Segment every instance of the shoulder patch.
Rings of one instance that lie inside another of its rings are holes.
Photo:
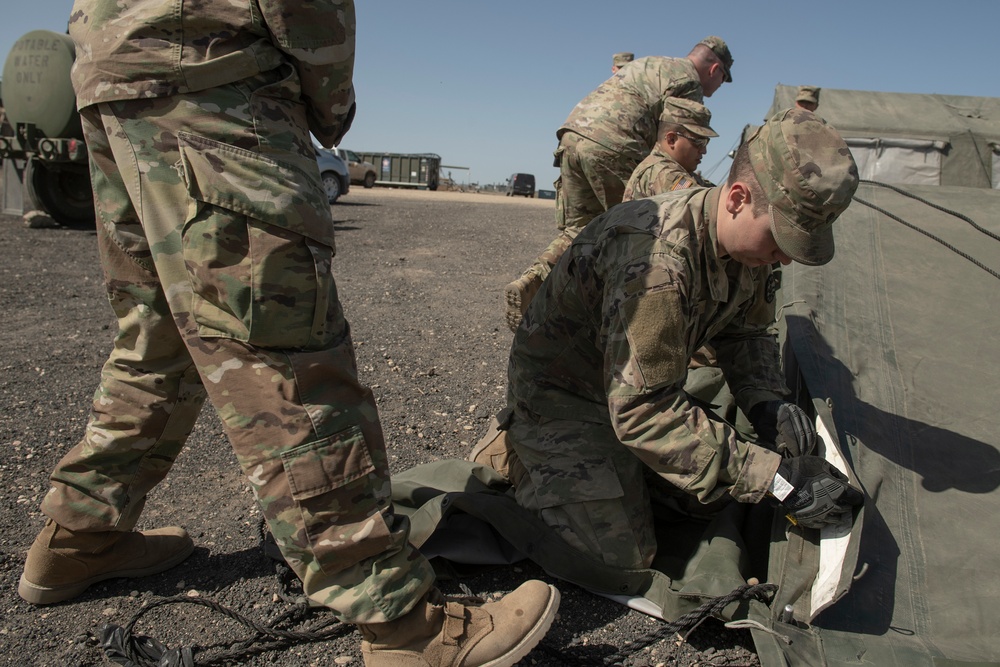
[[[696,183],[686,176],[683,176],[677,180],[671,189],[673,191],[691,188]]]
[[[686,325],[682,312],[679,292],[676,285],[668,285],[627,300],[623,305],[623,317],[631,353],[644,385],[650,387],[682,380],[687,368],[686,339]]]

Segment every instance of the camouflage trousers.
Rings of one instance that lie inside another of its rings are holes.
[[[84,437],[57,465],[41,509],[54,521],[74,530],[129,530],[136,524],[148,492],[166,476],[194,425],[206,396],[219,413],[238,459],[285,559],[303,582],[306,593],[348,622],[382,622],[404,615],[433,584],[433,572],[424,558],[408,544],[408,520],[393,513],[386,450],[374,397],[358,380],[350,330],[341,308],[331,268],[334,253],[333,224],[318,173],[294,70],[289,67],[248,80],[193,94],[101,104],[83,109],[97,217],[98,240],[108,295],[119,325],[113,348],[103,370]]]
[[[527,276],[534,275],[544,281],[573,240],[590,220],[622,201],[626,185],[637,163],[631,160],[623,159],[620,153],[608,149],[574,132],[566,132],[560,140],[560,144],[555,153],[560,169],[560,177],[555,181],[556,195],[556,223],[560,233],[522,275]]]
[[[733,500],[728,494],[703,505],[693,494],[682,491],[659,476],[619,440],[611,425],[541,417],[520,406],[501,411],[477,448],[484,450],[475,460],[493,468],[511,480],[518,504],[535,513],[570,545],[611,565],[626,568],[649,567],[657,553],[658,546],[654,526],[655,516],[665,513],[707,519]],[[714,367],[691,367],[684,390],[720,415],[737,414],[735,401],[719,369]]]
[[[557,154],[561,151],[559,183],[557,187],[557,229],[577,228],[581,229],[594,218],[622,201],[625,187],[638,162],[573,132],[567,132],[562,136]]]
[[[539,417],[519,406],[514,410],[507,426],[507,443],[512,449],[518,463],[511,462],[512,470],[521,464],[525,472],[518,476],[515,494],[519,505],[534,512],[570,545],[610,565],[623,568],[644,568],[650,565],[656,553],[656,540],[648,486],[643,482],[646,466],[619,441],[610,425]]]

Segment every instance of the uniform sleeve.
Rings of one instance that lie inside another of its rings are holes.
[[[711,420],[701,408],[692,404],[683,390],[689,358],[687,341],[691,308],[676,260],[664,255],[653,255],[639,263],[637,276],[628,269],[618,272],[617,284],[607,284],[605,321],[608,327],[605,360],[608,406],[613,426],[620,441],[663,478],[706,504],[728,492],[740,502],[758,502],[769,487],[781,457],[765,449],[737,439],[735,431],[722,422]]]
[[[326,147],[337,145],[349,128],[355,111],[355,96],[353,84],[356,20],[353,0],[259,0],[259,7],[275,44],[296,67],[302,87],[302,96],[305,101],[309,128],[314,136]]]
[[[781,374],[780,352],[773,326],[775,319],[775,292],[780,283],[780,272],[763,266],[756,281],[756,289],[754,295],[740,310],[730,323],[711,341],[716,350],[718,361],[739,407],[746,413],[756,404],[765,401],[780,399],[789,392]]]

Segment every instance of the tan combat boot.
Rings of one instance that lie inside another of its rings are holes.
[[[506,429],[501,427],[498,420],[495,416],[491,422],[487,432],[474,447],[469,455],[468,460],[491,468],[508,480],[515,488],[527,472],[507,438]]]
[[[59,525],[50,519],[35,540],[29,551],[18,589],[19,595],[29,603],[41,605],[65,601],[83,593],[90,585],[104,580],[121,577],[139,577],[159,573],[180,563],[192,553],[195,544],[183,528],[171,527],[140,532],[73,532]]]
[[[504,292],[506,305],[505,319],[511,331],[516,331],[521,322],[529,304],[539,290],[542,284],[542,278],[529,268],[521,277],[507,285]]]
[[[508,667],[515,664],[530,652],[546,634],[554,619],[559,603],[559,592],[554,587],[538,580],[530,580],[498,601],[484,604],[473,604],[468,599],[445,598],[435,588],[411,611],[401,618],[385,623],[359,625],[363,637],[362,652],[366,667]]]

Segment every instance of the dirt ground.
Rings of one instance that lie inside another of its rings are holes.
[[[96,643],[102,625],[126,625],[136,613],[163,597],[185,595],[213,601],[263,625],[291,608],[282,597],[289,589],[261,547],[260,515],[212,408],[207,407],[168,479],[150,495],[140,526],[184,525],[198,545],[191,559],[160,576],[100,583],[71,603],[36,609],[15,594],[25,554],[44,519],[37,508],[55,462],[79,439],[115,328],[102,286],[93,230],[27,229],[19,218],[0,216],[0,312],[2,316],[0,394],[0,492],[4,509],[0,517],[0,665],[111,665]],[[338,249],[335,270],[342,302],[352,327],[361,377],[375,389],[395,473],[423,462],[464,457],[503,402],[507,354],[512,335],[502,321],[501,291],[554,236],[553,201],[492,195],[355,188],[334,207]],[[479,573],[461,580],[475,593],[486,597],[512,590],[524,577],[540,577],[558,585],[563,595],[560,615],[546,639],[522,664],[544,666],[597,664],[660,626],[660,622],[566,583],[552,580],[530,562]],[[684,642],[670,636],[628,657],[624,665],[759,665],[748,631],[727,630],[713,620],[698,627]],[[248,636],[249,631],[226,616],[202,606],[173,605],[152,609],[134,629],[172,646],[207,646]],[[340,637],[241,657],[233,665],[361,665],[359,634],[351,631]],[[441,581],[445,593],[459,592],[456,581]],[[317,611],[305,625],[331,618]]]

